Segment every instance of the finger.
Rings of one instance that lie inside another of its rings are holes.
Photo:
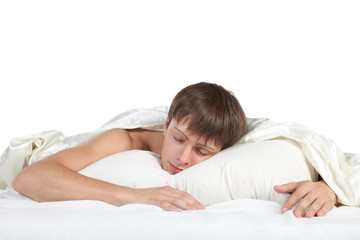
[[[195,210],[204,209],[205,207],[198,201],[189,194],[185,192],[175,189],[168,187],[166,190],[170,193],[166,193],[169,194],[167,200],[174,205],[184,210]]]
[[[313,217],[315,213],[319,210],[324,203],[324,201],[320,198],[316,192],[311,192],[309,193],[308,193],[300,200],[298,205],[294,211],[294,215],[297,217],[300,217],[305,215],[307,217]],[[306,210],[306,215],[305,213]]]
[[[296,190],[298,183],[296,182],[290,182],[290,183],[279,185],[274,186],[274,190],[279,193],[292,193]]]
[[[306,212],[305,216],[308,218],[311,218],[315,216],[323,206],[324,205],[324,201],[318,198],[318,199],[315,200],[311,205]]]
[[[167,211],[170,211],[181,212],[181,209],[183,209],[184,204],[178,200],[177,200],[180,193],[176,191],[176,190],[169,187],[160,187],[162,188],[158,188],[157,194],[155,199],[154,200],[153,204],[158,206]]]
[[[321,210],[317,211],[316,216],[324,216],[335,206],[330,203],[326,203],[319,209]]]
[[[159,207],[160,207],[164,210],[168,211],[181,212],[181,209],[180,209],[174,205],[168,202],[164,201],[162,201],[161,203],[160,201]]]
[[[183,201],[184,206],[183,210],[196,210],[205,209],[205,207],[197,200],[189,194],[185,192],[181,192],[176,200],[178,201],[177,204],[181,204]]]
[[[308,193],[307,189],[301,187],[301,183],[300,185],[299,183],[297,189],[293,192],[289,198],[284,204],[282,208],[282,211],[283,213],[293,208],[299,201],[303,200]],[[311,196],[300,205],[301,208],[298,208],[298,212],[299,211],[303,208],[304,208],[306,204],[311,201]],[[300,214],[295,214],[296,216]],[[301,212],[300,216],[302,214]],[[312,200],[314,200],[313,198]]]

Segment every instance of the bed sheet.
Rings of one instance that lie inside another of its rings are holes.
[[[251,239],[359,239],[360,233],[360,208],[343,206],[333,209],[326,217],[304,218],[297,218],[289,211],[283,214],[280,213],[280,204],[269,201],[249,199],[240,199],[216,204],[209,206],[204,210],[194,211],[184,211],[180,213],[165,211],[155,206],[140,204],[131,204],[120,207],[116,207],[99,201],[71,201],[38,203],[20,195],[11,189],[0,190],[0,239],[19,239],[23,240],[32,239],[40,240],[45,239],[79,239],[154,239],[158,240],[167,239]]]
[[[343,153],[333,141],[325,136],[318,134],[302,125],[290,122],[280,123],[275,122],[268,119],[255,119],[247,118],[247,133],[239,140],[238,144],[257,142],[278,139],[287,139],[295,142],[301,147],[302,151],[309,162],[338,196],[338,201],[344,205],[360,207],[360,153]],[[136,128],[144,128],[154,130],[161,131],[167,116],[167,106],[163,106],[150,109],[135,109],[119,114],[98,129],[66,137],[59,131],[49,131],[13,139],[6,150],[1,156],[0,165],[0,189],[4,189],[8,186],[12,186],[12,182],[21,170],[26,166],[56,153],[64,149],[81,145],[88,142],[99,134],[107,130],[115,128],[131,129]]]

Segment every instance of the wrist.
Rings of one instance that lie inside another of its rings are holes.
[[[122,206],[126,204],[132,203],[133,193],[135,189],[134,189],[127,187],[115,185],[113,189],[112,189],[104,195],[104,200],[102,201],[106,202],[115,206]]]
[[[338,198],[336,194],[328,184],[323,180],[320,180],[322,181],[318,181],[323,184],[327,190],[328,194],[330,195],[332,200],[335,206],[336,205],[338,204]]]

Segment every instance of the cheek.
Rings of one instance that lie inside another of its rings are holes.
[[[198,156],[194,157],[194,164],[197,164],[206,160],[213,156],[214,155],[210,155],[206,156]]]
[[[173,151],[172,146],[172,145],[169,140],[170,139],[165,138],[163,144],[161,154],[161,158],[164,160],[168,160],[171,156]]]
[[[197,156],[192,159],[194,160],[192,165],[194,165],[204,161],[208,159],[210,157],[201,157]]]
[[[162,153],[168,158],[172,159],[176,157],[176,156],[179,152],[180,150],[178,145],[174,144],[170,141],[168,142],[167,143],[163,145]]]

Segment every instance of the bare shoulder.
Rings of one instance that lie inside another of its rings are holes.
[[[163,140],[163,132],[154,131],[143,129],[112,129],[105,132],[100,135],[90,143],[91,147],[101,152],[104,150],[109,153],[113,153],[131,150],[145,150],[152,151],[156,153],[160,154],[161,149]]]
[[[124,129],[120,129],[116,128],[118,129],[113,129],[106,131],[105,132],[101,134],[91,142],[90,141],[90,146],[97,148],[105,148],[112,152],[119,152],[123,151],[130,150],[133,148],[133,142],[131,137],[128,131]]]
[[[93,140],[86,146],[84,150],[90,153],[98,159],[100,159],[106,156],[117,153],[135,149],[134,141],[131,136],[128,130],[117,128],[115,129],[107,130],[101,134]]]

